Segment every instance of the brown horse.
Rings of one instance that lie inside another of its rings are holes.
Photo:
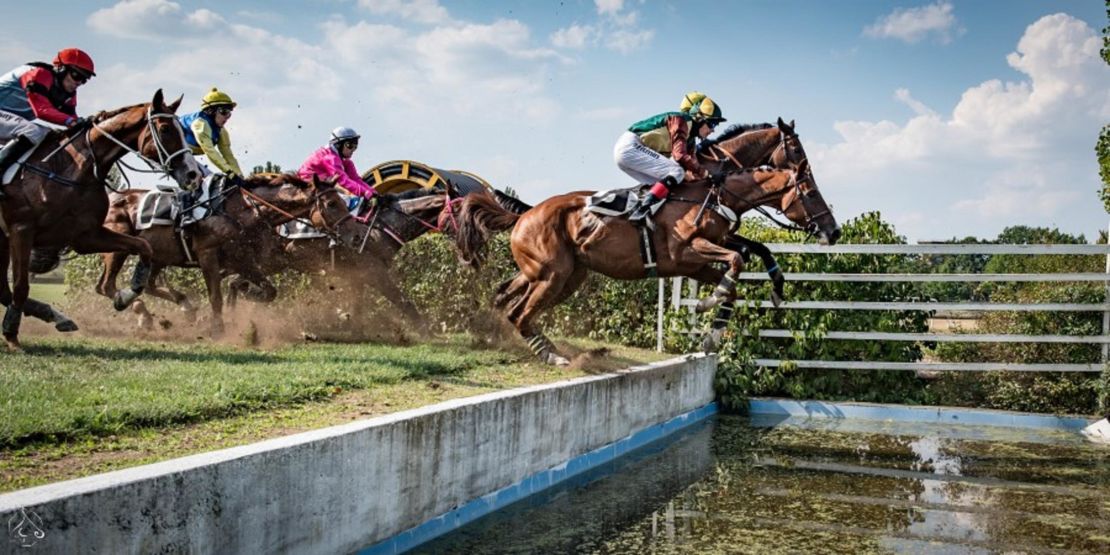
[[[357,239],[357,230],[333,182],[319,181],[307,182],[293,174],[266,174],[249,177],[240,184],[225,183],[219,194],[223,198],[222,207],[218,212],[188,227],[183,239],[172,226],[156,226],[138,232],[135,225],[139,203],[145,191],[131,191],[115,198],[104,225],[124,234],[135,235],[149,243],[153,251],[149,294],[178,303],[190,313],[192,307],[182,293],[156,286],[156,279],[164,267],[199,267],[203,274],[212,311],[211,334],[216,337],[223,332],[221,279],[224,275],[235,274],[252,281],[264,281],[265,253],[269,252],[273,228],[296,218],[303,218],[349,245]],[[104,269],[97,286],[97,293],[110,297],[116,295],[116,278],[129,254],[120,252],[103,255]],[[137,302],[134,308],[145,325],[153,320],[144,305]]]
[[[182,99],[166,105],[160,89],[150,102],[95,115],[90,126],[50,135],[36,148],[15,179],[5,190],[6,196],[0,204],[0,304],[7,306],[2,325],[2,332],[10,350],[20,350],[18,334],[24,312],[55,322],[61,331],[76,329],[70,321],[64,328],[51,307],[28,298],[32,247],[56,251],[68,246],[79,253],[122,251],[139,255],[144,262],[150,262],[151,250],[146,241],[111,231],[102,225],[109,206],[104,179],[112,166],[128,153],[136,154],[159,173],[173,178],[181,186],[191,186],[200,175],[198,166],[185,146],[183,132],[175,113]],[[130,289],[115,300],[127,305],[146,285],[146,276],[139,272]],[[10,260],[15,290],[9,288],[7,272]]]
[[[795,130],[794,122],[786,123],[779,117],[776,124],[739,124],[731,126],[716,137],[701,143],[697,155],[702,166],[712,171],[748,168],[766,165],[778,169],[797,170],[807,157],[804,147]],[[758,256],[762,261],[772,281],[772,300],[775,307],[782,303],[785,276],[769,249],[760,242],[749,240],[737,234],[730,234],[725,241],[724,246],[741,254],[746,260],[752,255]],[[521,215],[533,207],[515,198],[493,191],[502,207]],[[478,266],[480,260],[463,260],[473,266]],[[814,179],[811,172],[808,179]]]
[[[584,210],[590,191],[554,196],[519,216],[504,208],[488,195],[474,196],[462,203],[459,247],[468,255],[475,254],[467,249],[480,248],[488,234],[512,227],[511,250],[520,273],[500,286],[494,302],[498,308],[507,309],[508,318],[542,361],[560,365],[569,363],[532,323],[538,314],[564,300],[577,289],[591,269],[613,278],[629,280],[651,277],[640,255],[641,230],[622,217],[602,217]],[[748,169],[730,172],[719,186],[706,180],[687,184],[653,217],[654,229],[650,232],[655,246],[656,276],[687,276],[706,283],[719,283],[712,296],[700,305],[702,311],[733,300],[735,293],[735,283],[744,265],[742,255],[721,245],[738,223],[738,215],[754,207],[771,206],[783,212],[791,221],[812,231],[822,244],[834,244],[841,234],[835,218],[813,182],[805,160],[797,170]],[[713,349],[720,335],[715,324],[716,336],[708,347]],[[728,265],[725,272],[714,265],[721,263]],[[726,322],[731,313],[717,315]]]
[[[277,247],[266,252],[261,264],[262,273],[267,275],[289,269],[312,274],[334,271],[349,291],[359,291],[365,286],[373,288],[400,310],[403,316],[417,329],[427,330],[428,326],[414,304],[399,286],[390,271],[394,257],[405,244],[429,232],[438,231],[453,233],[455,228],[455,211],[462,197],[452,197],[456,193],[449,185],[447,190],[419,190],[393,195],[381,195],[375,207],[356,219],[354,248],[334,248],[333,242],[327,238],[289,240],[278,237]],[[230,287],[232,298],[240,292],[250,291],[255,286],[241,276],[233,281]]]

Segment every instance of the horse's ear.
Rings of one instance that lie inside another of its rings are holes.
[[[789,127],[780,116],[777,120],[777,126],[781,131],[785,131],[787,132],[791,130],[792,124]]]
[[[151,103],[153,108],[155,112],[163,112],[165,108],[164,101],[164,97],[162,89],[158,89],[154,95]]]
[[[795,120],[792,119],[790,122],[789,127],[793,130],[795,127]]]
[[[165,107],[169,113],[175,113],[178,108],[183,100],[183,93],[172,103]]]

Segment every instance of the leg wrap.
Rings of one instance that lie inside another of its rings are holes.
[[[542,358],[546,353],[554,351],[554,348],[550,341],[541,333],[533,336],[527,339],[528,344],[533,353],[537,356]]]
[[[736,280],[728,274],[725,274],[713,293],[713,295],[722,298],[726,297],[734,293]]]
[[[136,266],[130,282],[130,286],[133,291],[140,293],[145,289],[151,272],[150,266],[139,262]]]
[[[712,325],[712,329],[722,329],[726,327],[732,316],[734,311],[734,303],[730,301],[718,306]]]
[[[14,305],[10,305],[6,310],[1,326],[3,335],[13,337],[17,335],[21,324],[21,320],[23,315],[21,311],[14,309]]]

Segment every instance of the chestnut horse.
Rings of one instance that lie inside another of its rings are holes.
[[[108,209],[108,197],[104,180],[112,166],[128,153],[135,154],[159,173],[172,177],[181,186],[191,186],[200,176],[199,167],[186,147],[182,129],[175,113],[182,99],[166,105],[160,89],[149,102],[95,115],[88,127],[50,134],[34,151],[20,169],[16,179],[5,188],[6,196],[0,203],[0,303],[7,307],[1,328],[9,350],[20,351],[18,335],[24,312],[56,324],[60,331],[71,331],[77,327],[46,304],[28,298],[32,247],[57,251],[67,246],[79,253],[122,251],[139,255],[144,264],[149,264],[152,252],[146,241],[109,230],[102,225]],[[139,271],[129,291],[121,292],[116,302],[129,305],[146,285],[145,275]],[[9,288],[7,275],[10,260],[15,290]]]
[[[438,231],[453,233],[455,229],[455,211],[462,200],[449,184],[447,189],[416,190],[394,195],[379,195],[377,205],[354,222],[355,248],[336,248],[328,238],[290,240],[273,235],[277,239],[275,247],[266,252],[262,258],[261,269],[266,275],[292,269],[305,273],[316,274],[337,270],[336,274],[345,284],[348,290],[358,290],[365,286],[375,289],[398,309],[415,328],[423,330],[429,329],[423,317],[390,273],[394,257],[405,244],[429,232]],[[247,291],[253,284],[242,278],[238,278],[231,283],[229,303],[241,291]]]
[[[613,278],[627,280],[651,277],[640,255],[641,229],[622,217],[601,216],[584,210],[590,190],[554,196],[521,215],[510,212],[489,195],[472,196],[462,204],[459,247],[469,256],[475,246],[480,248],[488,234],[512,227],[511,250],[520,273],[499,287],[494,303],[498,308],[507,310],[507,316],[538,357],[550,364],[564,365],[569,363],[533,323],[538,314],[567,298],[579,287],[590,269]],[[783,212],[792,222],[813,232],[822,244],[834,244],[841,232],[832,213],[813,182],[805,160],[796,170],[750,169],[729,172],[718,186],[706,180],[685,184],[652,218],[655,228],[650,232],[655,246],[656,273],[659,277],[684,276],[708,283],[719,283],[712,296],[701,303],[701,311],[734,300],[735,283],[744,265],[742,255],[721,245],[738,224],[738,215],[754,207],[771,206]],[[721,332],[716,322],[708,349],[715,348]],[[726,322],[732,310],[717,319]],[[727,272],[715,266],[720,263],[727,264]]]
[[[211,335],[218,336],[223,332],[221,279],[224,275],[235,274],[252,281],[264,281],[262,265],[275,226],[302,217],[344,242],[354,243],[357,231],[342,199],[331,181],[306,182],[294,174],[264,174],[250,177],[237,184],[225,184],[219,194],[224,198],[222,208],[216,213],[189,226],[184,234],[190,247],[187,253],[181,238],[172,226],[156,226],[138,232],[135,225],[139,203],[145,191],[130,191],[115,198],[104,225],[125,234],[135,235],[149,243],[153,251],[149,291],[151,295],[173,301],[191,313],[191,305],[182,293],[157,287],[155,280],[164,267],[199,267],[203,274],[212,311]],[[111,298],[116,292],[116,278],[129,254],[118,252],[103,255],[104,267],[96,291]],[[144,305],[138,302],[134,308],[145,325],[152,321]]]
[[[739,124],[731,126],[716,137],[702,142],[697,153],[700,164],[711,171],[748,168],[765,165],[778,169],[796,170],[807,157],[805,150],[795,130],[794,122],[786,123],[779,117],[776,124]],[[752,253],[761,259],[772,281],[772,302],[776,307],[782,302],[785,277],[780,267],[768,248],[759,242],[744,238],[737,234],[731,234],[726,239],[724,246],[737,251],[747,260]],[[500,205],[516,214],[522,214],[533,207],[519,200],[494,190]],[[477,266],[481,260],[464,260],[468,265]],[[808,177],[813,180],[812,172]]]

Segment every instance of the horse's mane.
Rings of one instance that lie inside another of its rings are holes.
[[[110,111],[103,111],[96,114],[93,118],[95,122],[99,123],[123,113],[134,109],[140,107],[148,105],[150,103],[141,103],[120,108]]]
[[[717,143],[730,139],[742,134],[752,131],[767,129],[775,127],[775,125],[768,123],[750,123],[746,124],[742,123],[740,124],[735,124],[729,127],[718,136],[706,142]]]
[[[262,173],[254,174],[245,178],[243,186],[249,190],[259,186],[278,187],[288,184],[300,188],[308,187],[309,182],[301,178],[296,173],[290,172],[285,173]]]

